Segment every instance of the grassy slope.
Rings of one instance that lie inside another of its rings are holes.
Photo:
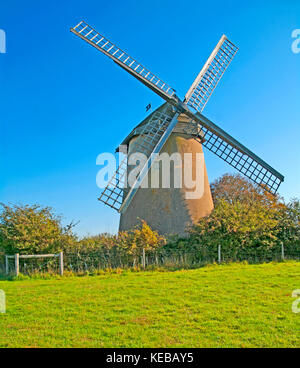
[[[300,263],[290,262],[277,264],[257,265],[230,265],[206,267],[196,270],[169,272],[154,272],[128,273],[90,277],[79,277],[43,280],[0,281],[0,286],[7,294],[7,313],[0,316],[0,347],[179,347],[300,347],[300,315],[291,312],[292,290],[300,288]]]

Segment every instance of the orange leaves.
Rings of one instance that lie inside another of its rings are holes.
[[[125,248],[132,254],[136,253],[140,253],[143,248],[146,251],[151,251],[161,247],[166,244],[166,239],[162,236],[159,235],[156,231],[152,230],[150,226],[143,220],[141,220],[141,225],[132,230],[133,231],[123,232],[119,234],[118,244]]]

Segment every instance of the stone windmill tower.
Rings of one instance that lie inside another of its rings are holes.
[[[161,234],[171,234],[175,232],[183,237],[187,226],[198,221],[202,217],[209,215],[214,207],[203,154],[202,143],[201,129],[199,125],[191,122],[190,118],[183,114],[178,116],[176,125],[160,152],[160,156],[164,158],[163,153],[168,153],[166,157],[175,158],[170,161],[170,166],[164,169],[163,162],[157,162],[152,165],[151,172],[152,176],[147,176],[144,180],[148,185],[141,184],[139,189],[132,200],[130,206],[121,214],[119,230],[122,231],[132,229],[137,223],[139,219],[143,219]],[[144,128],[154,116],[166,108],[166,103],[155,111],[137,126],[133,130],[124,140],[120,146],[127,151],[129,155],[135,151],[134,144],[139,137]],[[176,160],[178,152],[182,158],[186,154],[188,154],[192,164],[190,173],[192,181],[195,182],[194,188],[187,187],[181,177],[180,184],[178,188],[174,187],[176,182],[176,177],[183,175],[184,160]],[[170,179],[165,188],[162,187],[163,177],[164,173]],[[153,178],[156,174],[159,180],[159,187],[155,187]],[[197,179],[196,171],[197,166],[194,162],[198,159],[198,170],[200,169]],[[131,166],[127,163],[127,172],[130,173]],[[176,171],[175,164],[180,169]],[[128,188],[124,193],[128,193]]]
[[[214,209],[203,154],[202,146],[208,149],[247,177],[274,195],[284,178],[280,173],[203,115],[202,111],[216,86],[238,50],[226,37],[222,36],[220,40],[182,101],[178,97],[173,89],[142,65],[83,21],[70,30],[75,34],[99,50],[165,100],[166,102],[143,121],[125,138],[120,147],[128,153],[122,162],[99,198],[102,202],[118,211],[121,215],[120,222],[120,230],[128,230],[138,223],[139,219],[143,219],[162,234],[176,233],[184,235],[186,226],[209,214]],[[177,161],[170,165],[169,179],[174,185],[152,186],[152,176],[163,177],[164,171],[159,159],[164,154],[169,157],[174,154],[181,156],[181,162]],[[195,190],[182,179],[182,169],[186,169],[195,180]],[[196,177],[200,166],[201,178]],[[136,160],[136,156],[140,154],[143,159]],[[136,162],[132,163],[131,157],[135,157]],[[138,161],[139,170],[135,172]]]

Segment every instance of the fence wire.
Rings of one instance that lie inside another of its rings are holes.
[[[146,268],[196,268],[208,264],[238,262],[246,261],[250,264],[254,264],[286,260],[300,260],[300,247],[287,247],[282,249],[282,247],[262,248],[248,248],[250,247],[228,249],[216,246],[207,248],[203,246],[193,250],[161,249],[154,251],[141,250],[132,254],[125,251],[117,247],[89,252],[68,253],[64,253],[64,270],[76,273],[79,272],[93,272],[99,270],[115,269]],[[59,269],[58,258],[42,259],[24,259],[20,258],[20,273],[29,275],[35,273],[58,273]],[[13,274],[15,269],[14,258],[8,258],[8,273]],[[0,273],[4,275],[6,270],[5,261],[5,256],[0,256]]]

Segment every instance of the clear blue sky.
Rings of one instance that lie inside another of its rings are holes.
[[[97,170],[96,158],[99,153],[112,152],[135,125],[146,116],[145,107],[150,101],[155,108],[162,100],[99,52],[69,32],[69,28],[84,19],[168,83],[183,97],[222,34],[226,34],[240,49],[205,109],[204,114],[285,175],[286,179],[279,192],[287,199],[300,195],[300,55],[291,52],[292,31],[300,27],[300,0],[240,1],[200,1],[154,0],[124,1],[78,0],[26,1],[12,0],[1,3],[0,16],[0,29],[5,30],[7,37],[7,54],[0,54],[1,166],[0,200],[6,202],[38,203],[51,206],[65,216],[65,221],[80,220],[77,231],[80,235],[118,230],[118,214],[98,201],[100,191],[95,182]],[[232,169],[226,164],[206,150],[206,159],[210,181]]]

